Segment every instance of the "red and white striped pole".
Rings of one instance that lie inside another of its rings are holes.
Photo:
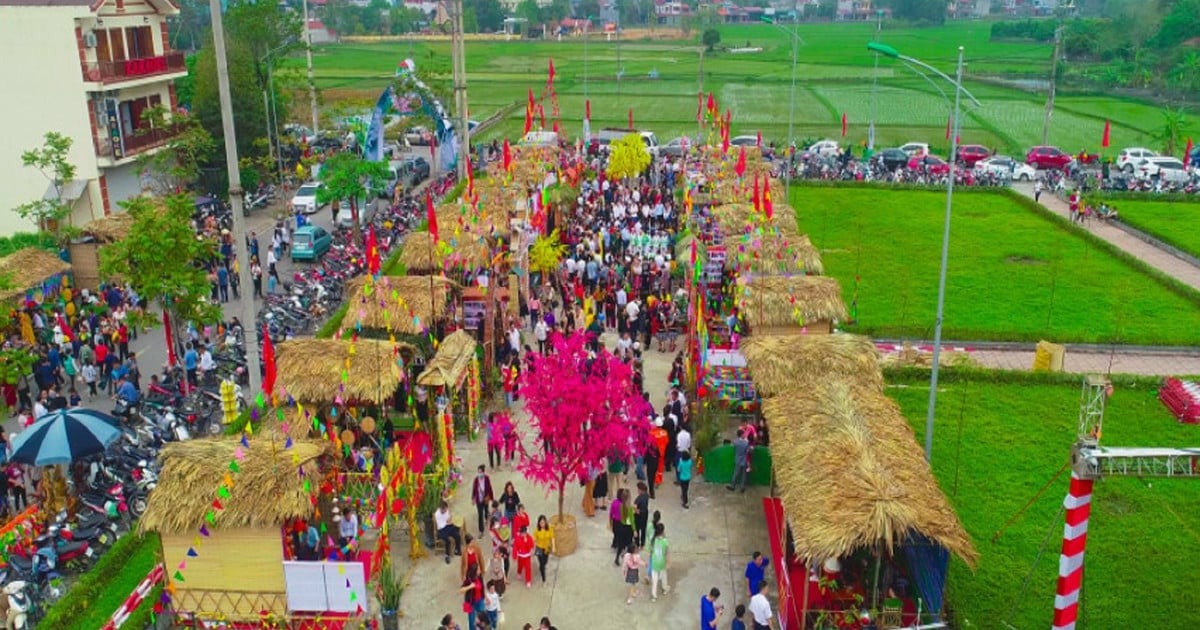
[[[1073,472],[1071,476],[1069,491],[1064,503],[1066,515],[1055,602],[1055,609],[1052,630],[1074,630],[1076,625],[1083,572],[1084,556],[1094,480],[1083,479]]]
[[[165,576],[165,571],[162,564],[157,564],[139,584],[130,595],[114,613],[102,630],[115,630],[121,627],[141,604],[146,596],[154,586],[162,581]]]

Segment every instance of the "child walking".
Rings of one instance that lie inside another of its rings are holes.
[[[645,561],[640,556],[638,548],[635,543],[630,543],[627,548],[627,551],[621,563],[625,583],[629,585],[629,589],[626,604],[631,604],[638,595],[639,570],[645,565]]]
[[[81,372],[82,378],[88,387],[89,395],[89,399],[94,398],[97,394],[98,371],[93,361],[89,360],[85,362]]]

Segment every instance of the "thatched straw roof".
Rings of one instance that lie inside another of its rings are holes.
[[[873,342],[868,337],[846,334],[795,334],[783,335],[757,335],[747,338],[739,348],[746,358],[758,393],[764,396],[789,396],[812,389],[828,378],[850,380],[866,390],[883,392],[884,382],[879,368],[880,358]]]
[[[702,265],[706,263],[708,258],[707,246],[700,242],[695,235],[689,234],[675,242],[674,256],[675,260],[684,263],[690,263],[692,243],[696,244],[697,261]]]
[[[346,292],[348,308],[341,325],[343,329],[351,329],[360,324],[363,329],[383,330],[387,329],[402,334],[421,334],[446,312],[451,292],[459,287],[448,279],[438,276],[382,276],[375,280],[365,277],[356,278],[347,284]]]
[[[70,271],[71,266],[54,254],[39,248],[29,247],[14,252],[0,259],[0,277],[6,277],[11,287],[0,291],[0,300],[5,300],[22,295],[29,289],[37,286],[58,274]]]
[[[464,201],[455,201],[441,205],[435,209],[440,235],[449,236],[456,232],[461,236],[489,239],[497,237],[506,238],[512,233],[509,218],[512,202],[491,190],[483,190],[477,183],[476,191],[480,198],[481,208]]]
[[[748,283],[739,294],[741,301],[741,314],[749,322],[752,334],[763,328],[790,327],[800,328],[809,322],[822,321],[845,320],[848,314],[841,296],[841,286],[835,278],[820,276],[796,276],[787,277],[781,276],[754,276],[748,279]]]
[[[728,236],[723,241],[728,253],[727,259],[736,262],[738,270],[748,270],[757,274],[770,275],[797,273],[822,274],[824,269],[820,253],[812,244],[807,235],[799,234],[793,230],[784,228],[774,229],[769,228],[759,229],[736,236]]]
[[[133,223],[133,216],[126,212],[118,212],[106,216],[94,219],[83,227],[82,232],[93,237],[98,243],[112,243],[122,240],[128,235]]]
[[[208,524],[208,529],[276,527],[287,519],[307,516],[312,513],[311,494],[304,489],[305,478],[314,484],[319,477],[317,460],[330,449],[329,442],[295,441],[291,448],[285,449],[285,438],[277,433],[264,432],[251,439],[249,448],[241,447],[240,438],[197,439],[168,444],[161,452],[162,471],[156,488],[150,495],[147,508],[139,523],[139,530],[173,534],[195,533],[201,525],[207,523],[206,516],[211,509],[216,515],[215,523]],[[220,499],[222,510],[214,510],[213,503],[228,473],[234,484],[228,497]],[[239,469],[237,473],[230,473],[230,463],[236,461]],[[304,472],[304,477],[299,476],[298,465]]]
[[[481,269],[490,267],[490,248],[482,238],[471,234],[461,234],[456,236],[439,225],[440,242],[435,246],[432,241],[432,235],[427,231],[420,231],[409,234],[406,238],[398,259],[408,273],[426,273],[442,268],[445,264],[452,268]]]
[[[914,433],[894,402],[881,393],[858,390],[845,381],[827,379],[824,384],[801,395],[766,400],[763,410],[771,432],[774,473],[799,556],[812,561],[845,557],[857,549],[879,546],[890,551],[910,533],[921,533],[973,566],[979,555],[938,485],[918,446]]]
[[[425,386],[456,386],[475,356],[476,342],[470,334],[461,329],[452,333],[442,340],[433,359],[428,362],[426,368],[417,378],[418,384]]]
[[[757,231],[767,224],[764,212],[754,212],[752,204],[739,201],[735,203],[726,203],[711,207],[709,211],[712,215],[721,233],[726,236],[732,236],[744,234],[748,231]],[[794,212],[791,207],[781,203],[775,203],[770,226],[793,233],[798,233],[798,226]]]
[[[332,339],[295,339],[280,343],[276,348],[277,383],[289,395],[300,402],[323,404],[332,402],[336,399],[380,402],[392,394],[402,381],[403,375],[397,349],[415,350],[411,345],[402,343],[394,344],[386,340],[362,339],[355,341]]]

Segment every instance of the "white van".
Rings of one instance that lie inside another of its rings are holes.
[[[633,130],[621,128],[603,128],[596,134],[596,138],[600,146],[607,150],[608,145],[621,139],[630,134],[636,134],[640,136],[648,152],[653,156],[658,155],[659,143],[654,132]]]

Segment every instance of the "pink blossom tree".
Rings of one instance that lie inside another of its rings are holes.
[[[553,351],[545,355],[535,355],[532,368],[521,375],[519,392],[525,399],[525,406],[530,415],[530,424],[537,436],[536,447],[517,467],[532,482],[558,492],[558,522],[563,523],[565,490],[569,483],[584,479],[589,470],[602,467],[606,457],[630,458],[644,444],[649,432],[649,407],[633,385],[631,368],[604,349],[593,355],[587,350],[585,334],[581,331],[566,337],[555,335],[550,340]]]

